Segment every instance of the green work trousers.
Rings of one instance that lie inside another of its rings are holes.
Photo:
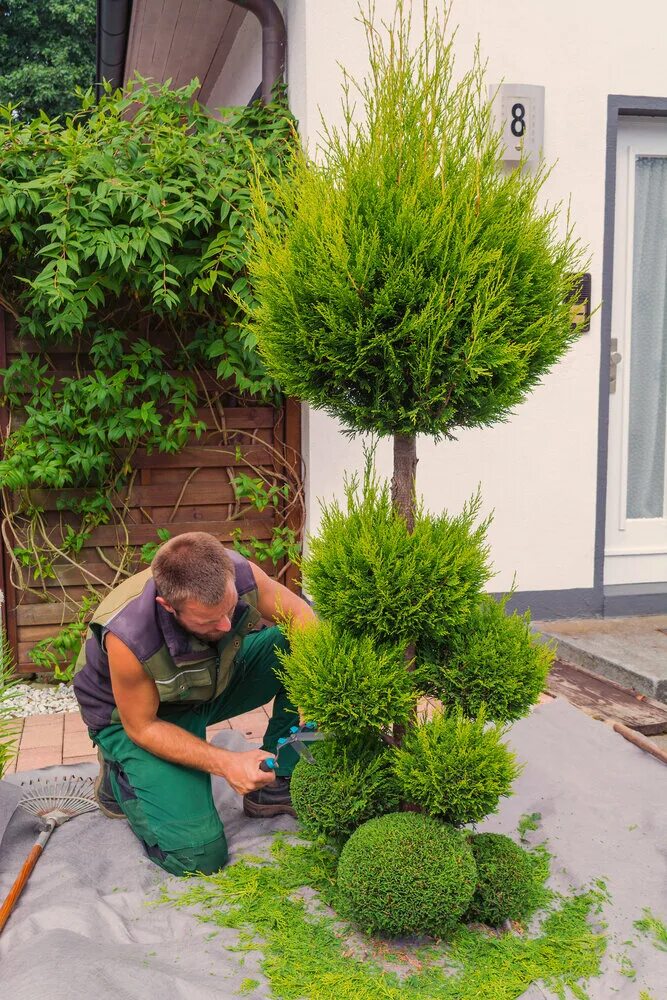
[[[134,832],[142,842],[149,857],[168,872],[179,875],[194,871],[209,874],[223,867],[229,856],[222,822],[213,803],[210,774],[164,760],[139,747],[130,740],[121,724],[112,724],[90,735],[111,767],[111,782],[114,793]],[[232,676],[226,689],[214,700],[197,706],[160,714],[162,718],[205,740],[207,726],[229,719],[262,706],[274,698],[273,712],[261,748],[275,753],[278,738],[289,736],[289,728],[298,723],[298,713],[290,703],[276,672],[279,664],[275,648],[288,649],[287,640],[276,626],[247,635],[235,661]],[[290,748],[281,753],[278,774],[289,775],[298,759],[296,753]]]

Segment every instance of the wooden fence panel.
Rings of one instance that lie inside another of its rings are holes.
[[[103,525],[93,530],[76,558],[58,558],[54,563],[55,578],[43,580],[25,571],[23,588],[15,587],[8,532],[4,532],[0,565],[0,586],[6,598],[3,608],[5,629],[17,658],[18,674],[29,675],[37,671],[29,655],[35,643],[54,634],[62,626],[74,620],[76,605],[87,592],[86,585],[107,586],[119,578],[117,568],[120,550],[129,545],[123,569],[124,575],[144,567],[138,558],[142,544],[158,542],[157,528],[167,529],[172,536],[194,530],[206,530],[230,546],[239,530],[241,541],[269,540],[277,523],[285,523],[299,534],[302,527],[302,496],[289,507],[282,500],[277,507],[270,505],[261,511],[247,501],[237,499],[232,480],[241,473],[283,483],[285,475],[301,489],[300,405],[291,400],[278,409],[253,400],[241,404],[212,375],[203,375],[198,417],[207,425],[204,433],[175,455],[140,451],[131,456],[131,475],[114,500],[115,510],[122,513],[122,522]],[[78,527],[76,514],[58,509],[58,501],[85,497],[85,489],[31,490],[30,501],[43,511],[42,518],[48,535],[57,546],[67,526]],[[17,339],[10,319],[0,309],[0,367],[5,368],[22,353],[34,354],[39,348],[33,341]],[[86,355],[73,353],[70,345],[56,345],[47,352],[56,378],[71,377],[75,371],[86,371]],[[268,572],[279,577],[293,589],[297,589],[296,573],[283,562],[276,567],[268,560],[259,564]],[[4,410],[0,416],[4,438],[10,415]],[[21,424],[21,411],[11,413],[12,428]],[[17,499],[9,493],[4,502],[15,511]],[[213,393],[217,401],[215,408],[205,405]],[[129,453],[119,449],[118,456],[125,459]]]

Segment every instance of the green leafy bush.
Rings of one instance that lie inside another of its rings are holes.
[[[447,649],[441,654],[442,660],[421,674],[428,678],[425,687],[447,706],[459,706],[466,716],[475,717],[484,705],[487,718],[500,722],[514,721],[527,713],[543,689],[554,654],[550,647],[540,642],[530,628],[530,613],[508,615],[505,610],[506,599],[500,603],[483,595],[472,611],[464,628],[452,633]]]
[[[431,516],[418,507],[413,532],[409,531],[404,518],[393,508],[388,485],[376,479],[368,462],[361,491],[355,477],[346,484],[347,505],[344,510],[335,502],[324,506],[319,535],[311,540],[309,552],[302,562],[303,583],[321,617],[356,635],[371,636],[381,643],[444,643],[464,626],[485,582],[489,579],[488,550],[485,541],[487,521],[475,526],[482,500],[476,495],[458,516]]]
[[[479,821],[497,809],[500,797],[511,794],[511,786],[520,771],[514,755],[501,741],[505,731],[497,726],[487,726],[483,710],[475,720],[468,720],[458,711],[452,713],[437,712],[430,721],[409,729],[405,735],[402,747],[395,751],[394,767],[402,797],[417,805],[430,815],[458,826]]]
[[[231,448],[237,465],[243,467],[253,428],[228,433],[219,422],[219,406],[248,394],[271,403],[280,400],[278,387],[266,371],[241,317],[254,295],[246,273],[247,236],[252,224],[250,185],[257,164],[269,175],[279,172],[297,142],[294,122],[282,93],[273,102],[229,110],[221,121],[192,99],[199,82],[174,90],[136,78],[123,93],[107,87],[98,103],[92,90],[79,92],[70,116],[50,120],[45,113],[25,123],[12,107],[0,108],[0,302],[15,322],[19,338],[35,337],[41,353],[21,354],[1,373],[4,400],[16,416],[3,443],[0,485],[13,493],[4,506],[3,530],[18,590],[55,576],[63,561],[82,568],[81,551],[92,529],[116,521],[118,542],[100,558],[116,572],[116,581],[136,567],[136,555],[126,532],[125,488],[132,479],[137,451],[175,453],[205,432],[201,409],[204,398],[222,448]],[[281,560],[295,555],[299,517],[292,505],[290,525],[286,525],[288,466],[275,484],[275,531],[253,547],[255,558]],[[86,609],[81,603],[75,625],[36,646],[35,665],[48,668],[75,651]],[[58,525],[31,496],[32,489],[60,489]],[[60,378],[55,368],[63,350],[76,359],[71,376]],[[104,580],[83,568],[84,579],[104,596]],[[233,518],[242,518],[240,489]],[[247,501],[262,503],[259,487]],[[74,499],[69,489],[87,491]]]
[[[0,625],[0,780],[16,750],[17,739],[15,722],[9,717],[13,706],[11,699],[14,687],[17,682],[13,677],[15,665],[13,653],[4,629]]]
[[[548,871],[539,857],[535,857],[503,834],[483,833],[470,836],[470,844],[477,867],[477,883],[472,900],[464,918],[467,922],[476,921],[496,927],[508,920],[526,921],[545,901],[544,880]]]
[[[236,377],[240,390],[270,391],[273,387],[255,353],[252,335],[240,328],[240,302],[252,303],[254,297],[245,273],[250,212],[250,175],[256,162],[270,174],[278,171],[295,146],[293,121],[283,101],[233,110],[222,121],[192,100],[198,81],[176,90],[136,78],[124,93],[108,89],[97,104],[92,90],[80,94],[80,107],[71,118],[19,122],[9,109],[0,109],[0,139],[4,153],[0,202],[1,279],[3,298],[18,318],[20,333],[33,335],[41,342],[102,330],[145,331],[147,313],[193,361],[207,359],[225,379]]]
[[[343,737],[360,735],[365,731],[376,731],[407,720],[415,700],[410,675],[406,670],[402,647],[377,647],[369,637],[355,637],[340,630],[330,622],[323,621],[305,628],[288,628],[290,652],[276,651],[283,665],[282,676],[291,702],[299,707],[304,716],[315,721],[322,730]]]
[[[250,322],[268,368],[287,392],[339,418],[347,428],[385,434],[448,436],[455,427],[486,426],[504,417],[566,351],[578,334],[572,327],[569,299],[583,265],[575,239],[558,233],[558,209],[543,210],[541,194],[549,169],[502,171],[502,135],[495,126],[479,51],[467,73],[454,71],[452,37],[431,7],[423,39],[411,37],[409,3],[400,1],[391,28],[365,20],[371,71],[361,83],[345,78],[342,128],[325,126],[317,164],[300,152],[284,176],[255,197],[257,221],[249,267],[258,298]]]
[[[373,742],[331,740],[312,747],[316,763],[310,764],[302,759],[296,766],[291,782],[291,799],[299,820],[308,834],[324,836],[338,842],[344,841],[356,828],[369,819],[397,809],[399,805],[395,779],[391,765],[391,750],[377,741]]]
[[[343,916],[353,920],[366,932],[394,936],[426,933],[440,938],[451,932],[467,908],[475,888],[476,868],[472,853],[463,834],[427,816],[409,812],[391,814],[370,820],[355,831],[342,849],[338,869],[338,887],[340,906]]]

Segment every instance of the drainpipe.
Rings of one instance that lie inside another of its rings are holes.
[[[96,95],[99,101],[102,91],[101,80],[108,80],[114,88],[122,88],[124,81],[124,71],[128,36],[129,32],[132,6],[132,0],[97,0],[97,45],[96,68]]]
[[[233,4],[249,11],[257,17],[262,27],[262,74],[261,97],[264,104],[271,102],[273,86],[283,78],[285,61],[286,31],[284,20],[274,0],[228,0]]]

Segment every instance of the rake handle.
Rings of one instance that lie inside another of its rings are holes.
[[[21,870],[0,910],[0,933],[1,933],[17,901],[42,853],[55,825],[49,824],[48,828],[41,834],[31,850]]]

